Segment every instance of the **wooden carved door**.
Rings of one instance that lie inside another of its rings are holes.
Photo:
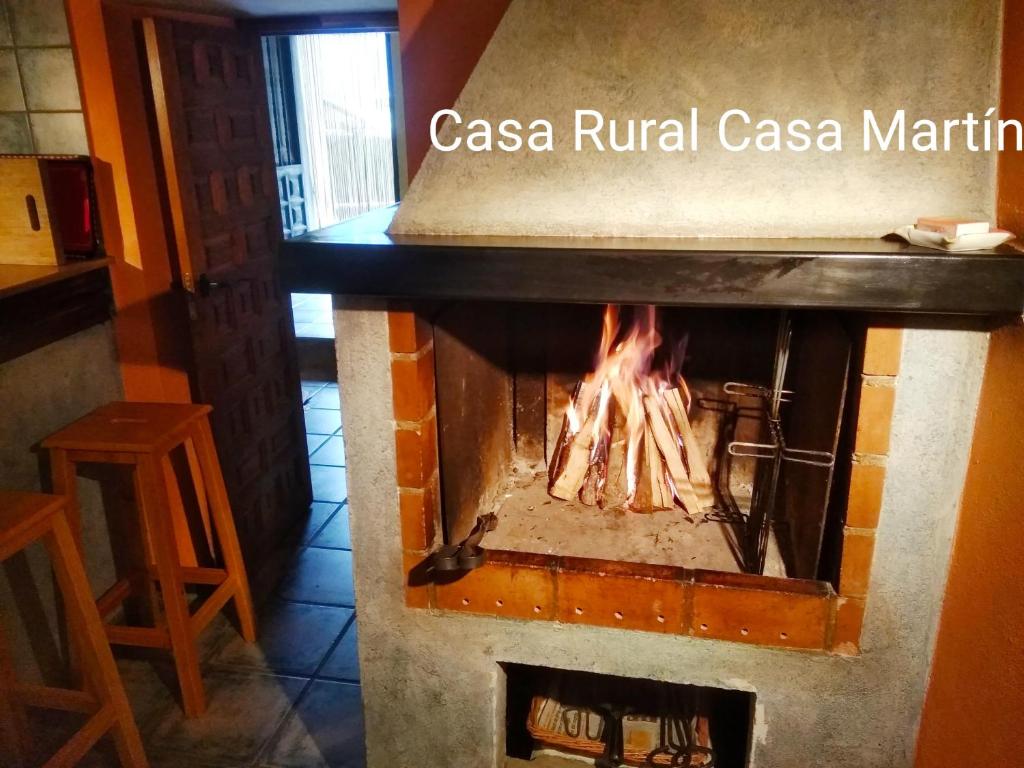
[[[311,495],[290,297],[280,290],[276,267],[281,221],[259,38],[226,24],[221,27],[148,17],[143,24],[156,121],[181,284],[187,292],[194,364],[192,383],[194,399],[213,405],[213,429],[243,549],[250,558],[264,556],[308,507]]]

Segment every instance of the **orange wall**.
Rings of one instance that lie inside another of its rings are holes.
[[[508,6],[510,0],[399,0],[398,6],[406,131],[407,159],[410,179],[414,176],[429,148],[429,121],[436,111],[453,105]]]
[[[957,764],[1004,766],[1020,764],[1024,751],[1020,737],[1024,705],[1024,327],[1017,325],[993,333],[936,649],[918,743],[916,766],[925,768]],[[1002,116],[1024,118],[1024,0],[1006,0]],[[1006,153],[999,159],[999,224],[1024,236],[1024,154]]]
[[[1002,84],[1002,102],[1000,108],[1000,116],[1024,121],[1024,0],[1005,0]],[[1006,152],[999,157],[998,213],[1000,225],[1017,233],[1024,239],[1024,153]]]

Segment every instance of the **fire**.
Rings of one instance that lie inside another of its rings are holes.
[[[577,497],[585,503],[607,506],[620,505],[637,512],[671,508],[676,501],[692,516],[710,505],[710,481],[704,459],[689,422],[690,394],[680,374],[685,342],[674,347],[663,364],[655,368],[656,354],[663,343],[654,306],[637,307],[627,328],[623,329],[618,306],[610,305],[605,309],[601,340],[594,369],[580,383],[565,412],[562,436],[552,458],[550,476],[552,496],[567,499]]]

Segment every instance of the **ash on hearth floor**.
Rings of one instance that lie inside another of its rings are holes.
[[[259,639],[253,646],[244,642],[224,614],[203,634],[201,651],[208,710],[200,719],[185,721],[176,698],[177,684],[170,655],[162,653],[128,655],[114,650],[152,768],[363,768],[365,761],[345,478],[345,462],[337,384],[303,382],[303,393],[314,500],[307,525],[296,537],[277,590],[260,610]],[[82,764],[94,768],[119,765],[107,738]],[[65,722],[47,721],[33,732],[59,745]],[[250,579],[256,581],[259,564],[249,564]]]

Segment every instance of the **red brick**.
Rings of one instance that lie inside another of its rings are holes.
[[[391,363],[394,417],[396,421],[416,422],[424,418],[434,405],[435,395],[434,362],[433,352],[429,349],[415,358],[393,358]]]
[[[433,416],[410,428],[400,427],[395,429],[396,451],[397,486],[409,488],[423,488],[437,469],[437,441],[435,420]]]
[[[858,531],[847,528],[844,532],[842,558],[840,569],[840,586],[839,593],[844,597],[863,597],[867,595],[868,590],[875,543],[875,537],[873,532]]]
[[[430,482],[426,488],[421,489],[401,488],[399,495],[400,503],[401,531],[403,548],[407,550],[424,551],[430,549],[434,543],[437,506],[436,482]]]
[[[693,612],[691,630],[694,636],[721,639],[747,643],[813,650],[824,649],[830,610],[830,595],[827,589],[814,582],[800,583],[801,591],[785,591],[737,586],[741,581],[731,580],[727,583],[715,583],[717,579],[699,576],[693,587]]]
[[[851,527],[873,529],[877,527],[881,508],[885,475],[885,466],[855,463],[851,467],[850,485],[847,508],[846,524]]]
[[[389,341],[391,352],[409,354],[417,352],[425,346],[432,338],[432,330],[430,323],[413,311],[401,307],[388,310]]]
[[[488,562],[451,583],[436,585],[436,606],[441,609],[524,619],[552,620],[555,608],[555,558],[525,553],[490,551],[488,555]]]
[[[864,384],[861,388],[855,440],[855,452],[860,453],[882,455],[888,454],[890,439],[890,430],[895,398],[895,388],[890,386],[880,386],[872,384]]]
[[[839,598],[837,602],[837,609],[832,641],[832,652],[843,655],[859,655],[860,640],[865,609],[865,600],[858,598]]]
[[[901,328],[872,327],[867,330],[864,356],[863,373],[867,375],[894,376],[898,374],[901,360],[902,332]]]
[[[564,557],[558,572],[558,597],[557,620],[564,623],[584,624],[665,633],[683,633],[683,609],[685,589],[685,571],[677,568]]]
[[[431,594],[432,586],[429,582],[415,583],[418,579],[410,576],[411,572],[422,565],[427,556],[421,553],[403,552],[403,569],[406,606],[413,608],[429,608],[431,604]]]

